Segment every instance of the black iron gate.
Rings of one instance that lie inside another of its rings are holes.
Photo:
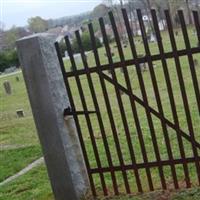
[[[194,27],[193,34],[196,39],[195,46],[191,45],[188,32],[182,11],[178,11],[180,29],[173,29],[169,11],[165,11],[167,30],[161,34],[155,10],[151,10],[152,24],[154,29],[152,33],[157,41],[152,45],[157,46],[158,53],[152,54],[151,48],[142,15],[141,10],[137,10],[138,19],[141,37],[133,37],[132,28],[126,10],[122,8],[122,14],[124,22],[120,30],[125,27],[127,41],[122,44],[116,21],[111,11],[109,16],[114,37],[115,47],[110,44],[103,18],[99,18],[99,23],[105,51],[104,55],[97,47],[92,23],[88,27],[92,49],[90,61],[84,50],[79,31],[75,32],[77,42],[81,58],[81,68],[77,65],[69,38],[66,35],[65,40],[71,66],[70,71],[66,71],[58,43],[55,44],[71,106],[65,110],[65,115],[73,115],[76,125],[87,169],[92,191],[94,196],[102,189],[104,195],[111,193],[117,194],[121,192],[132,193],[136,187],[139,192],[147,190],[153,190],[160,187],[159,182],[162,189],[167,189],[172,181],[175,188],[182,187],[184,181],[184,187],[190,187],[198,181],[194,180],[194,174],[200,184],[200,175],[199,152],[200,144],[197,140],[200,129],[198,129],[200,108],[200,96],[197,72],[198,68],[198,58],[200,51],[200,25],[198,13],[194,10]],[[186,47],[179,50],[176,41],[178,33]],[[185,77],[186,67],[182,68],[186,61],[190,77],[190,88]],[[138,45],[143,45],[144,55],[140,56],[137,50]],[[128,46],[130,55],[128,60],[124,52]],[[101,64],[101,56],[106,57],[107,63]],[[162,40],[168,32],[168,43]],[[170,47],[170,51],[164,51],[167,43]],[[151,91],[146,86],[146,82],[152,85]],[[115,58],[112,52],[114,48],[117,52]],[[90,67],[89,62],[95,62],[95,66]],[[165,82],[166,88],[160,88]],[[174,85],[175,73],[177,81]],[[132,84],[137,78],[137,84]],[[164,112],[169,106],[168,113]],[[163,79],[159,78],[162,73]],[[143,124],[146,119],[146,125]],[[164,94],[168,95],[163,98]]]

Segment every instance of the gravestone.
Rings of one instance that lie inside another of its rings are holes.
[[[148,33],[147,38],[148,42],[150,42],[151,35],[149,34]]]
[[[111,51],[111,56],[114,57],[116,55],[112,52]]]
[[[192,34],[195,35],[197,34],[196,30],[194,28]]]
[[[141,63],[139,64],[141,71],[145,72],[143,71],[147,71],[147,64],[145,63]]]
[[[5,81],[3,84],[5,91],[7,95],[11,95],[12,93],[11,85],[9,81]]]
[[[152,32],[150,35],[149,42],[153,42],[152,43],[156,42],[156,38],[154,34]]]
[[[198,60],[196,59],[194,59],[194,65],[197,66],[198,66]]]
[[[70,68],[71,73],[73,70],[74,72],[74,69],[72,65]]]
[[[20,80],[18,76],[16,76],[16,81],[19,82],[19,80]]]
[[[119,90],[120,95],[123,95],[125,93],[121,90]]]
[[[20,118],[24,117],[24,111],[21,109],[17,110],[16,111],[17,117]]]

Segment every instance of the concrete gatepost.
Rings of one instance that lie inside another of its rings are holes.
[[[73,119],[71,116],[66,120],[64,120],[63,113],[64,109],[70,106],[68,98],[54,45],[54,41],[52,35],[48,34],[38,34],[23,38],[17,41],[17,48],[27,89],[38,134],[42,148],[48,173],[50,179],[53,192],[56,200],[76,200],[80,199],[85,195],[89,188],[89,182],[79,142]]]

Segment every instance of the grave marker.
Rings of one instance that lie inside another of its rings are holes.
[[[5,91],[7,95],[11,95],[12,93],[11,85],[9,81],[5,81],[3,84]]]

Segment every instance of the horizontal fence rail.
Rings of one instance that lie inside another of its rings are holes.
[[[155,10],[151,10],[152,35],[155,40],[154,46],[157,46],[158,52],[153,55],[151,49],[153,45],[148,40],[147,25],[143,18],[141,9],[136,10],[141,36],[134,37],[132,26],[126,10],[122,9],[121,19],[115,20],[115,16],[112,12],[108,13],[118,60],[113,57],[113,45],[109,40],[106,26],[103,18],[99,18],[99,29],[104,43],[101,49],[97,48],[97,42],[92,22],[88,26],[88,32],[92,51],[87,56],[80,31],[75,31],[75,38],[80,54],[81,68],[77,63],[71,41],[67,35],[65,41],[69,58],[68,62],[71,70],[66,71],[66,64],[63,60],[58,41],[55,45],[71,107],[65,110],[65,115],[72,115],[75,121],[78,134],[85,161],[93,195],[104,194],[102,195],[139,192],[158,189],[167,189],[171,183],[175,189],[183,187],[179,182],[184,181],[184,186],[189,188],[194,184],[200,183],[200,158],[199,154],[200,146],[198,129],[200,109],[200,96],[198,74],[199,69],[197,69],[198,61],[197,57],[200,53],[200,24],[198,12],[193,12],[195,40],[199,43],[195,46],[191,45],[190,37],[184,16],[183,11],[177,11],[181,27],[176,31],[173,27],[169,11],[165,9],[165,22],[166,30],[161,33],[157,15]],[[179,33],[185,48],[178,49],[175,31]],[[144,53],[140,56],[136,42],[136,37],[140,38]],[[168,35],[167,44],[171,46],[171,50],[165,51],[166,41],[162,39]],[[102,55],[101,51],[105,52],[107,63],[101,64]],[[187,75],[184,70],[182,58],[188,67]],[[191,173],[191,165],[193,165],[192,172],[196,174],[196,183]],[[190,84],[190,92],[193,96],[192,101],[188,91],[188,84]],[[126,58],[127,43],[129,50],[129,58]],[[143,70],[141,66],[147,66],[147,73]],[[124,33],[119,32],[123,25]],[[186,80],[186,75],[192,77]],[[155,63],[159,63],[159,70]],[[126,45],[122,45],[125,40]],[[158,77],[158,72],[162,78]],[[165,107],[169,107],[168,112]],[[165,89],[161,88],[165,85]]]

